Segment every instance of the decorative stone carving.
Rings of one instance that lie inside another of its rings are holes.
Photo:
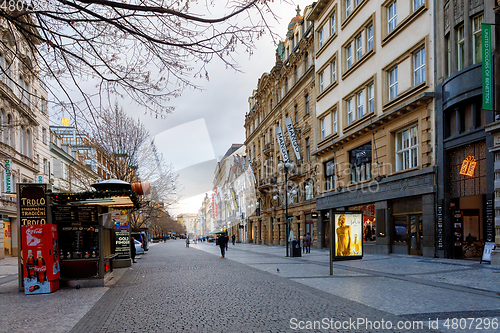
[[[454,0],[454,9],[453,7],[454,13],[454,19],[455,23],[459,23],[459,22],[463,21],[464,11],[464,0]]]
[[[445,33],[449,31],[450,27],[450,2],[447,2],[444,8],[444,25]]]

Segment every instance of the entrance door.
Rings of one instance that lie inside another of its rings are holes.
[[[423,238],[422,215],[409,215],[409,229],[408,227],[409,235],[409,255],[423,255]]]

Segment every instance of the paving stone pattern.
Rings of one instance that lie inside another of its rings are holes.
[[[199,250],[193,247],[186,248],[183,242],[173,241],[154,246],[130,269],[126,270],[120,280],[113,285],[73,328],[70,332],[273,332],[293,332],[302,331],[292,329],[290,321],[293,317],[304,321],[320,321],[325,318],[342,321],[356,320],[356,318],[366,318],[372,321],[390,321],[395,324],[404,318],[363,305],[344,298],[332,295],[296,282],[290,279],[267,273],[249,266]],[[342,329],[336,330],[333,326],[327,330],[301,330],[310,332],[337,332],[348,331]],[[348,332],[377,332],[377,330],[358,329]]]

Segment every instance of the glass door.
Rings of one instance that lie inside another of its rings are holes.
[[[423,255],[423,238],[422,215],[409,215],[409,229],[408,227],[409,234],[409,255]]]

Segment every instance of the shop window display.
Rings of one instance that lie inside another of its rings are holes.
[[[353,206],[348,208],[349,211],[361,211],[363,214],[363,242],[376,242],[376,225],[375,208],[375,204],[366,204],[368,205]]]
[[[61,260],[82,259],[90,259],[99,260],[99,252],[98,225],[86,224],[79,224],[71,223],[73,224],[61,225],[59,230],[60,240],[60,251],[59,255]]]

